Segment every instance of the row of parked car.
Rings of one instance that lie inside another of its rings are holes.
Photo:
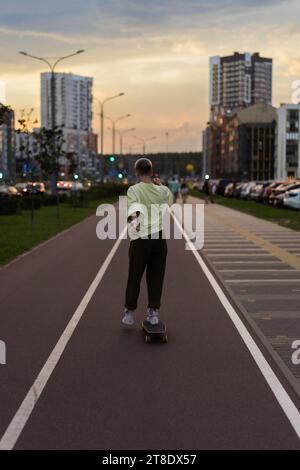
[[[219,180],[217,187],[217,194],[239,199],[250,200],[266,204],[270,204],[279,207],[285,206],[300,210],[300,180],[272,181],[266,181],[262,182],[260,181],[240,182],[224,180]]]
[[[19,197],[31,195],[40,195],[50,192],[49,183],[47,186],[42,182],[22,182],[15,184],[15,186],[3,184],[0,185],[0,198],[7,197]],[[57,181],[57,189],[59,194],[74,191],[80,191],[86,189],[80,181]]]
[[[26,183],[17,183],[15,186],[2,184],[0,186],[0,197],[20,197],[28,195],[39,195],[44,193],[45,191],[45,187],[44,183],[38,182],[30,182]]]

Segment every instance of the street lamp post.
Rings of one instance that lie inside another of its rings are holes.
[[[50,88],[51,90],[51,128],[53,132],[56,126],[55,111],[55,69],[58,64],[59,63],[64,60],[80,54],[84,52],[84,50],[79,50],[71,54],[57,58],[53,58],[55,62],[50,62],[50,58],[35,56],[23,51],[21,51],[18,53],[27,57],[41,61],[45,63],[49,66],[51,74]],[[53,173],[52,190],[55,193],[57,193],[57,176],[56,172]],[[57,156],[55,151],[55,158],[57,161]],[[52,148],[55,148],[54,144]]]
[[[115,154],[115,146],[116,126],[117,122],[118,122],[131,116],[131,114],[125,114],[127,115],[123,115],[117,118],[113,118],[106,116],[106,119],[110,120],[112,124],[112,152],[114,156]]]
[[[120,139],[119,143],[120,147],[120,155],[124,154],[123,153],[123,135],[129,132],[132,132],[136,130],[135,128],[129,128],[131,129],[118,130],[119,135]]]
[[[100,120],[100,153],[101,157],[100,166],[102,169],[102,162],[104,150],[104,104],[110,101],[119,97],[124,96],[125,93],[121,93],[117,94],[110,97],[108,97],[103,100],[99,100],[99,99],[96,100],[98,103],[100,107],[100,114],[99,112]],[[100,180],[102,183],[103,179],[103,175],[101,170],[100,172]]]
[[[41,61],[45,63],[49,66],[51,73],[51,83],[50,81],[51,89],[51,125],[52,131],[55,127],[55,69],[58,64],[59,63],[64,60],[80,54],[84,52],[84,50],[79,50],[75,52],[66,56],[63,56],[58,58],[54,58],[54,62],[50,62],[49,58],[47,58],[35,56],[26,52],[22,51],[18,52],[22,55]]]
[[[144,138],[140,138],[136,136],[133,136],[134,138],[142,143],[143,147],[143,155],[147,154],[146,153],[146,144],[151,141],[157,138],[155,137],[157,136],[154,136],[150,138],[146,139]]]
[[[169,151],[169,130],[167,130],[165,134],[166,138],[166,153],[170,152]]]

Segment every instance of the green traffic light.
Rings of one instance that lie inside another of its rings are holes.
[[[114,161],[115,163],[115,156],[110,156],[109,159],[109,161],[113,163]]]
[[[77,180],[79,179],[79,175],[78,174],[74,174],[74,179]]]
[[[117,177],[118,175],[118,179],[122,179],[123,178],[123,174],[122,173],[118,173]]]

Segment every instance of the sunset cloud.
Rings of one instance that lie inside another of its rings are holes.
[[[136,132],[146,136],[156,134],[157,138],[153,143],[152,150],[163,150],[165,143],[164,136],[166,129],[175,129],[170,135],[170,149],[199,149],[201,141],[201,131],[208,117],[208,59],[210,55],[229,54],[235,50],[253,52],[257,51],[274,59],[274,104],[290,100],[290,85],[293,80],[300,77],[299,43],[300,35],[298,25],[300,6],[298,1],[250,0],[151,0],[53,0],[47,3],[35,0],[22,1],[12,0],[1,5],[0,34],[1,79],[5,80],[8,100],[16,110],[34,106],[39,117],[39,73],[45,70],[41,64],[17,54],[20,49],[37,55],[58,56],[83,47],[86,53],[66,62],[58,69],[94,77],[94,94],[103,97],[123,90],[126,94],[122,99],[112,102],[106,110],[112,115],[117,116],[129,111],[132,115],[129,125],[137,128]],[[95,108],[95,131],[100,126]],[[110,137],[108,132],[106,141],[109,152]]]

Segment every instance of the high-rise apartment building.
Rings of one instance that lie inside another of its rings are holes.
[[[275,172],[277,179],[294,178],[300,179],[300,104],[281,104],[277,111],[277,132],[276,147]]]
[[[4,113],[2,121],[0,125],[0,172],[4,180],[13,182],[15,177],[16,170],[15,151],[15,130],[14,132],[15,124],[14,111],[8,108]]]
[[[220,173],[223,177],[238,180],[255,180],[259,181],[270,180],[274,178],[274,157],[276,118],[276,109],[272,106],[262,103],[258,103],[234,112],[228,119],[222,137],[222,143],[220,159]]]
[[[84,174],[92,174],[96,171],[97,153],[97,149],[95,145],[96,138],[92,130],[92,111],[93,97],[92,93],[93,79],[89,77],[85,77],[68,73],[55,73],[55,125],[63,130],[65,143],[64,148],[65,152],[74,154],[78,167],[78,171]],[[52,128],[52,107],[51,84],[51,73],[41,73],[41,127]],[[62,166],[66,163],[60,159]]]
[[[272,59],[261,57],[259,53],[255,53],[252,55],[248,53],[240,53],[236,52],[232,55],[223,57],[215,56],[210,58],[210,99],[211,117],[222,109],[227,111],[235,109],[239,109],[257,103],[272,104]]]
[[[68,73],[55,73],[55,122],[56,126],[64,128],[86,131],[90,131],[92,127],[92,92],[93,80],[92,78],[75,75]],[[42,127],[51,128],[52,103],[51,98],[51,73],[41,73],[41,121]]]

